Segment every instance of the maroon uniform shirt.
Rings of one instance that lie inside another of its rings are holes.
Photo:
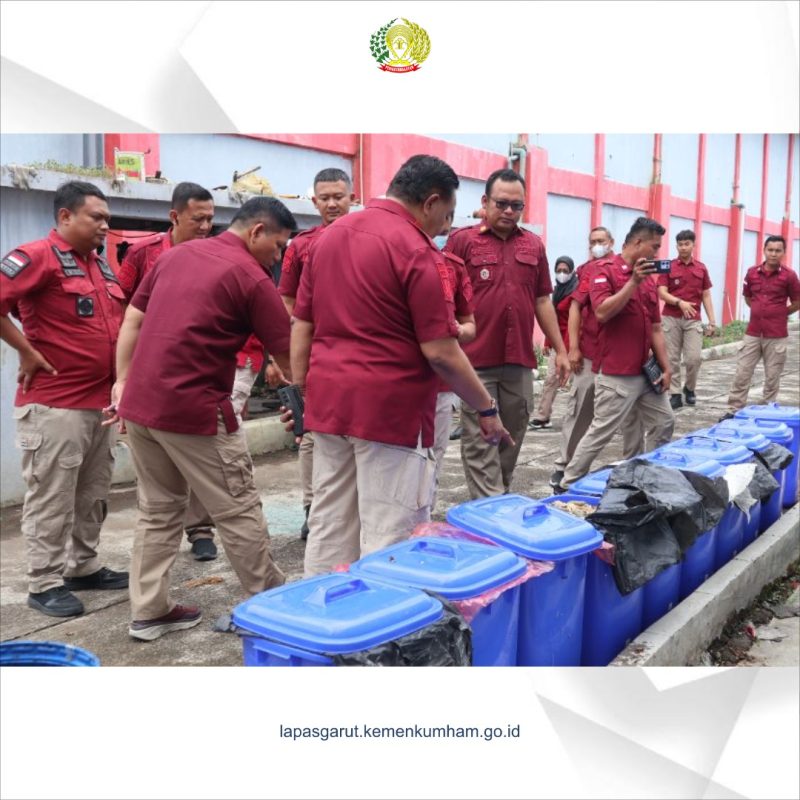
[[[593,362],[593,371],[609,375],[639,375],[650,354],[652,325],[661,321],[656,283],[646,278],[639,285],[629,301],[618,314],[600,326],[599,360]],[[631,270],[620,254],[597,261],[590,279],[590,297],[594,311],[609,297],[620,291],[630,279]]]
[[[12,313],[21,320],[24,334],[30,342],[59,373],[54,376],[43,370],[37,371],[26,394],[18,387],[15,402],[17,406],[33,403],[68,409],[101,409],[109,404],[111,387],[114,380],[115,348],[124,310],[124,294],[107,262],[93,252],[85,259],[75,251],[54,229],[45,239],[21,245],[3,258],[0,268],[0,314]]]
[[[269,273],[250,255],[241,239],[235,233],[225,232],[217,237],[186,242],[166,253],[142,283],[130,303],[145,314],[120,406],[120,417],[141,425],[170,432],[203,435],[216,435],[218,411],[222,413],[229,433],[238,428],[230,401],[236,366],[236,355],[252,332],[274,353],[287,352],[289,347],[289,319]]]
[[[455,318],[468,316],[474,313],[473,298],[473,289],[463,260],[449,252],[443,252],[448,280],[452,289]],[[439,392],[449,392],[453,390],[440,378],[439,387]]]
[[[532,368],[537,364],[533,346],[535,300],[552,292],[549,268],[544,246],[540,238],[527,230],[517,227],[505,241],[484,224],[458,229],[449,236],[445,250],[453,253],[464,260],[473,287],[477,335],[474,341],[463,347],[474,368],[485,368],[511,363]]]
[[[576,269],[579,279],[578,287],[570,297],[578,303],[581,310],[581,323],[579,341],[579,349],[583,356],[594,364],[599,354],[599,325],[590,301],[591,279],[593,275],[594,268],[598,262],[614,256],[607,256],[602,259],[588,261]]]
[[[327,226],[320,225],[299,233],[293,237],[286,250],[284,256],[278,290],[281,295],[297,298],[300,281],[304,267],[307,261],[310,247]]]
[[[391,199],[372,200],[365,210],[336,220],[314,246],[302,275],[294,316],[315,325],[306,388],[306,429],[334,435],[348,435],[375,442],[416,448],[421,432],[423,448],[432,446],[438,379],[422,352],[419,344],[456,335],[452,290],[444,257],[404,207]]]
[[[127,250],[120,266],[118,278],[127,298],[131,298],[146,275],[151,271],[160,255],[172,248],[171,231],[140,239]]]
[[[702,317],[700,312],[703,292],[713,286],[707,269],[702,262],[692,259],[685,265],[680,259],[673,259],[671,263],[671,270],[669,274],[658,275],[658,286],[665,286],[670,294],[682,300],[697,304],[692,319],[698,320]],[[683,314],[678,306],[665,303],[662,315],[672,317],[683,318]]]
[[[762,264],[748,268],[744,281],[743,295],[750,299],[750,320],[745,333],[750,336],[770,338],[783,338],[788,336],[787,300],[794,302],[800,299],[800,280],[793,270],[782,265],[776,270],[771,272]]]

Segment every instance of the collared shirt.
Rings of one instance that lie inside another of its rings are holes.
[[[577,302],[581,310],[581,322],[579,342],[579,348],[583,356],[594,363],[599,355],[599,324],[595,316],[590,300],[591,280],[594,268],[599,261],[602,261],[609,257],[587,261],[576,269],[579,279],[578,287],[569,298]]]
[[[473,295],[473,289],[463,260],[452,253],[443,252],[448,279],[453,293],[453,303],[456,319],[474,314]],[[440,379],[439,392],[448,392],[453,391],[444,380]]]
[[[296,298],[303,270],[308,258],[309,249],[326,227],[325,225],[319,225],[301,232],[294,236],[288,246],[284,255],[278,290],[281,295]]]
[[[432,447],[438,379],[422,352],[419,344],[456,335],[451,289],[445,258],[404,207],[392,199],[371,200],[364,211],[338,219],[313,246],[301,280],[293,316],[314,326],[306,390],[305,428],[315,432],[350,436],[402,447],[416,447],[421,433],[423,447]]]
[[[712,284],[707,268],[702,262],[692,259],[686,264],[680,259],[672,259],[670,273],[658,275],[658,286],[665,286],[670,294],[682,300],[695,304],[695,309],[692,319],[700,320],[701,316],[701,307],[703,292],[711,288]],[[683,318],[683,313],[677,305],[665,303],[663,311],[664,316]]]
[[[133,296],[144,277],[151,271],[160,255],[173,247],[171,231],[143,238],[132,245],[126,252],[121,264],[118,278],[128,300]]]
[[[24,334],[31,344],[59,372],[55,376],[41,369],[36,372],[26,394],[18,387],[15,402],[17,406],[33,403],[68,409],[101,409],[109,404],[111,387],[114,380],[115,348],[124,310],[124,294],[107,262],[94,252],[85,257],[81,256],[53,229],[47,238],[21,245],[3,258],[0,270],[0,314],[12,313],[21,320]]]
[[[646,278],[639,285],[626,305],[612,319],[600,324],[599,360],[593,362],[593,371],[609,375],[638,375],[650,355],[652,326],[661,321],[656,283]],[[594,312],[608,298],[620,291],[630,279],[631,270],[620,254],[597,261],[590,279],[590,297]]]
[[[517,227],[505,241],[484,224],[457,230],[449,236],[445,250],[456,254],[465,261],[474,292],[477,336],[474,341],[463,347],[474,368],[486,368],[510,363],[533,368],[536,364],[533,342],[536,299],[551,294],[552,288],[545,248],[540,238],[527,230]]]
[[[746,331],[746,335],[769,338],[783,338],[788,336],[787,300],[794,302],[800,299],[800,281],[795,271],[781,264],[777,270],[768,271],[764,263],[749,268],[744,279],[743,295],[750,299],[750,320]]]
[[[216,237],[186,242],[164,254],[142,283],[131,301],[131,305],[145,313],[120,407],[120,417],[159,430],[198,435],[216,435],[218,412],[223,414],[229,433],[237,428],[230,402],[230,394],[235,374],[237,354],[252,332],[274,353],[287,352],[289,347],[289,319],[269,272],[254,259],[239,236],[227,231]]]

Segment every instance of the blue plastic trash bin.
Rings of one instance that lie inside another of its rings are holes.
[[[447,520],[453,525],[485,537],[523,557],[535,560],[556,562],[554,570],[523,584],[520,600],[517,664],[523,666],[578,666],[580,662],[587,556],[602,543],[602,535],[587,522],[520,495],[506,495],[473,501],[451,508],[447,513]]]
[[[594,553],[588,558],[584,609],[581,666],[605,666],[633,639],[642,631],[644,586],[627,595],[621,595],[614,580],[612,567]],[[580,502],[597,507],[601,499],[596,496],[567,493],[546,498],[539,502],[548,505],[557,502]]]
[[[353,653],[392,641],[419,630],[443,617],[443,606],[439,601],[419,589],[394,586],[373,580],[340,573],[333,573],[292,583],[255,595],[236,607],[233,612],[233,623],[252,635],[243,635],[244,666],[331,666],[334,662],[327,654]]]
[[[100,662],[97,656],[90,652],[79,647],[57,642],[21,640],[0,643],[0,666],[45,666],[68,667],[93,667],[100,666]]]
[[[614,467],[610,467],[590,473],[579,479],[569,486],[568,491],[573,494],[587,495],[592,496],[601,497],[605,491],[606,486],[611,473]]]
[[[691,435],[666,445],[659,450],[665,452],[680,452],[703,457],[717,462],[724,466],[747,463],[753,458],[751,451],[742,445],[706,437]],[[719,569],[742,550],[746,524],[746,516],[738,507],[731,503],[717,526],[717,535],[715,555],[715,570]]]
[[[736,412],[735,418],[744,419],[754,419],[758,421],[782,422],[788,426],[793,436],[790,448],[794,456],[792,463],[787,469],[786,480],[783,496],[783,505],[785,509],[796,504],[798,496],[798,459],[800,455],[800,408],[780,405],[776,403],[765,405],[755,405],[746,407]]]
[[[642,627],[647,628],[655,621],[665,614],[681,600],[690,594],[715,571],[716,546],[718,525],[698,536],[694,543],[685,551],[681,564],[670,567],[658,575],[645,586],[646,596]],[[692,471],[707,477],[721,477],[724,473],[724,469],[718,462],[691,454],[666,451],[662,449],[641,456],[655,465],[682,470]],[[676,588],[676,566],[678,567],[677,584]]]
[[[449,600],[458,601],[475,598],[520,576],[525,572],[526,562],[505,548],[465,540],[422,537],[393,545],[370,554],[349,566],[352,575],[430,591]],[[520,585],[505,592],[478,612],[471,621],[474,666],[514,666],[516,662]]]

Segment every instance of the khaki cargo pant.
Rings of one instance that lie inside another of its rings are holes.
[[[671,372],[670,394],[681,394],[682,390],[681,377],[681,356],[685,369],[685,380],[683,384],[688,390],[695,391],[701,363],[703,332],[703,326],[701,321],[666,316],[661,318]]]
[[[298,451],[298,460],[301,476],[302,498],[302,503],[304,508],[308,507],[312,504],[313,496],[313,469],[314,435],[311,431],[304,434],[304,435]]]
[[[97,555],[101,527],[107,512],[107,501],[114,460],[115,435],[110,428],[101,426],[102,414],[100,410],[76,410],[55,408],[39,404],[27,404],[13,409],[16,422],[16,446],[22,450],[22,474],[27,486],[23,507],[21,526],[27,549],[29,593],[39,593],[63,584],[62,577],[80,577],[92,574],[102,567]]]
[[[657,394],[652,391],[643,375],[629,376],[611,376],[600,373],[596,376],[595,387],[594,418],[587,432],[576,448],[575,454],[567,466],[561,485],[567,487],[590,471],[593,462],[617,431],[624,428],[632,413],[637,410],[645,431],[652,432],[652,446],[660,446],[670,441],[674,427],[674,415],[669,403],[668,393]]]
[[[217,529],[229,560],[247,594],[252,595],[284,583],[285,577],[271,559],[268,529],[263,516],[260,496],[253,479],[253,467],[243,430],[228,435],[223,422],[219,419],[217,435],[209,436],[169,433],[127,422],[129,444],[138,480],[138,515],[133,547],[130,581],[131,613],[134,620],[154,619],[168,613],[174,606],[168,595],[169,571],[176,558],[180,544],[189,488],[193,491],[209,513]]]
[[[445,453],[448,447],[452,424],[453,405],[458,398],[453,392],[440,392],[437,396],[437,400],[435,416],[434,443],[433,450],[436,463],[434,481],[434,490],[431,505],[431,512],[435,509],[441,470]]]
[[[355,561],[368,553],[406,539],[418,524],[429,520],[434,484],[435,460],[432,448],[412,448],[376,443],[354,437],[326,434],[315,432],[313,480],[314,499],[309,518],[309,534],[306,545],[304,566],[306,577],[330,572],[334,566]]]
[[[572,381],[568,398],[567,409],[562,422],[560,453],[554,464],[556,470],[563,472],[573,455],[577,446],[587,431],[592,421],[594,413],[594,393],[595,375],[592,371],[592,364],[591,360],[584,358],[583,365],[581,372],[572,374]]]
[[[192,543],[200,539],[213,539],[214,535],[213,522],[208,512],[195,494],[190,491],[189,500],[184,523],[188,541]],[[241,415],[248,400],[257,375],[249,366],[237,368],[235,375],[231,398],[233,409],[241,425]]]
[[[513,438],[515,445],[502,444],[498,447],[484,442],[480,435],[478,411],[462,402],[462,420],[461,455],[469,491],[472,499],[501,495],[509,491],[519,453],[527,428],[533,404],[533,390],[532,369],[517,365],[505,365],[497,367],[475,370],[491,396],[496,400],[502,422]]]
[[[759,360],[763,358],[765,377],[763,391],[763,400],[764,404],[776,401],[780,386],[780,379],[785,365],[788,337],[778,338],[757,337],[745,335],[738,356],[737,371],[729,394],[728,405],[733,410],[738,410],[746,405],[753,374]]]
[[[547,370],[539,403],[534,415],[534,419],[545,421],[549,421],[552,413],[552,408],[559,386],[559,381],[556,368],[556,355],[554,351],[551,351],[548,358]]]

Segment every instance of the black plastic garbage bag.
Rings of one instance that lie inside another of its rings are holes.
[[[756,470],[748,488],[748,490],[754,499],[758,501],[769,498],[780,486],[778,482],[774,477],[770,469],[757,457],[754,461],[756,466]]]
[[[698,535],[714,527],[722,516],[728,501],[727,485],[723,479],[710,479],[698,474],[654,465],[642,459],[635,459],[617,466],[610,475],[606,490],[596,511],[586,519],[603,533],[606,540],[615,546],[614,579],[621,594],[626,595],[648,582],[666,568],[679,562],[684,551],[693,544]]]
[[[472,666],[472,634],[469,626],[457,611],[444,601],[444,617],[418,631],[369,649],[343,654],[327,654],[337,666]],[[441,597],[434,595],[441,601]]]
[[[761,460],[769,470],[773,471],[785,469],[790,465],[794,458],[793,453],[785,447],[777,443],[771,443],[767,449],[755,454]]]

